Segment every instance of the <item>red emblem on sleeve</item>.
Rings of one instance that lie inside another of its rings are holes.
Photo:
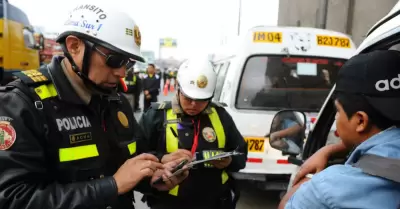
[[[0,150],[6,150],[10,148],[14,143],[16,139],[16,132],[12,125],[7,121],[0,121]]]

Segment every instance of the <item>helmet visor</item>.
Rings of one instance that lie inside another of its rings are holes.
[[[209,96],[211,95],[199,95],[198,94],[198,92],[191,92],[187,93],[180,87],[179,86],[179,91],[185,98],[186,99],[192,101],[208,101],[212,99],[213,95]],[[198,96],[189,96],[191,95],[198,95]]]

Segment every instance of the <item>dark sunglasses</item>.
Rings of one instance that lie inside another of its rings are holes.
[[[123,67],[125,65],[127,69],[129,69],[133,67],[135,63],[136,62],[131,60],[127,57],[119,54],[113,53],[106,54],[100,50],[96,47],[93,47],[99,54],[106,58],[106,65],[110,67],[111,68],[115,68],[115,69]]]

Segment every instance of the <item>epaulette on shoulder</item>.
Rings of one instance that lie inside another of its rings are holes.
[[[169,101],[164,101],[162,102],[156,102],[151,104],[151,108],[157,110],[163,110],[172,108],[171,102]]]
[[[212,106],[216,107],[220,107],[223,108],[228,106],[224,103],[216,102],[213,101],[211,104],[212,104]]]
[[[29,86],[33,87],[51,83],[51,78],[47,70],[47,68],[43,68],[43,67],[38,70],[30,70],[20,71],[13,74],[15,76],[19,78],[24,83],[28,86]]]

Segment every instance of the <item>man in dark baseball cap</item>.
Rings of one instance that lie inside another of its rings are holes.
[[[381,50],[354,56],[343,65],[338,75],[334,96],[336,110],[336,127],[342,143],[326,146],[337,147],[330,149],[323,148],[308,160],[314,162],[307,165],[316,164],[323,164],[322,168],[327,164],[326,160],[336,151],[354,150],[344,165],[331,166],[318,173],[299,187],[295,184],[294,189],[298,188],[286,203],[282,202],[280,209],[284,205],[286,209],[301,208],[317,209],[334,208],[398,208],[400,201],[400,130],[397,126],[400,122],[400,51]]]
[[[341,69],[339,73],[336,85],[335,92],[353,94],[357,94],[363,96],[369,104],[383,116],[390,120],[396,121],[400,121],[400,52],[392,50],[383,50],[381,51],[375,51],[370,53],[357,55],[348,61]]]

